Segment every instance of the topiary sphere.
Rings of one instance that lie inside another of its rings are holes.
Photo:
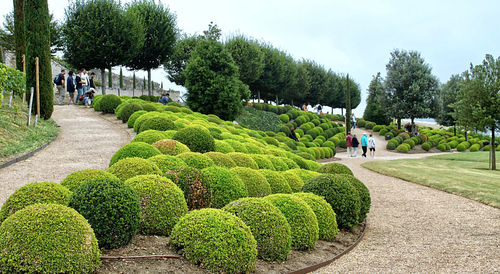
[[[257,243],[258,256],[264,260],[269,261],[286,261],[291,248],[291,230],[287,220],[280,210],[265,200],[257,198],[245,198],[231,202],[222,209],[229,212],[240,218],[250,229]]]
[[[282,177],[283,176],[290,187],[292,192],[300,192],[302,187],[304,184],[304,182],[297,174],[293,173],[281,172]]]
[[[230,152],[232,153],[228,153],[228,154],[235,163],[238,166],[242,167],[246,167],[254,169],[259,169],[259,167],[257,164],[249,154],[247,154],[239,152]]]
[[[164,173],[162,174],[166,174],[171,170],[176,170],[183,167],[187,167],[188,165],[181,159],[177,157],[166,155],[160,154],[162,155],[157,155],[150,158],[148,160],[156,164],[161,171]]]
[[[178,141],[188,146],[191,151],[195,152],[206,153],[204,152],[214,151],[215,147],[215,142],[213,137],[209,133],[198,127],[188,127],[180,130],[174,135],[173,139]]]
[[[304,201],[290,194],[274,194],[261,198],[271,203],[278,208],[285,217],[290,225],[292,238],[292,248],[296,250],[313,250],[318,239],[319,231],[317,219],[311,207]]]
[[[139,232],[146,235],[157,235],[168,236],[178,220],[188,212],[188,208],[185,200],[183,191],[175,184],[170,180],[164,177],[157,175],[140,175],[129,179],[124,183],[131,187],[137,194],[141,202],[142,215]]]
[[[263,154],[263,152],[262,148],[257,145],[253,143],[244,143],[244,145],[246,148],[248,152],[248,153],[253,154]]]
[[[93,230],[85,218],[72,208],[56,204],[36,204],[27,207],[17,212],[5,220],[0,227],[0,272],[5,273],[92,273],[101,265],[99,247]]]
[[[352,171],[346,166],[342,164],[338,163],[328,163],[319,167],[319,168],[315,170],[320,173],[339,174],[343,174],[354,175]]]
[[[268,159],[272,162],[273,165],[275,170],[278,171],[284,171],[289,169],[287,164],[280,158],[282,157],[271,156],[273,155],[268,155]]]
[[[191,210],[203,208],[210,207],[211,204],[212,194],[209,188],[208,188],[206,180],[201,171],[195,168],[189,167],[182,167],[175,170],[171,170],[165,175],[170,179],[183,191],[185,199],[187,203],[189,210]]]
[[[313,178],[304,184],[302,188],[302,192],[310,192],[323,197],[332,207],[336,215],[339,228],[347,229],[351,229],[358,224],[361,206],[361,199],[357,190],[353,184],[346,180],[343,175],[325,174]]]
[[[193,167],[199,169],[210,167],[215,165],[212,159],[209,157],[203,154],[196,152],[185,152],[175,156],[185,161],[188,166]]]
[[[70,191],[74,191],[80,187],[80,185],[92,179],[100,178],[104,178],[117,179],[117,177],[110,173],[103,170],[89,169],[83,169],[85,170],[80,170],[72,173],[65,178],[60,184],[64,186],[70,190]]]
[[[36,182],[24,186],[18,189],[12,194],[8,198],[2,206],[0,210],[0,224],[8,217],[18,211],[30,205],[39,203],[44,204],[54,203],[55,204],[67,205],[72,192],[66,188],[66,187],[54,182]]]
[[[130,158],[126,158],[119,161],[110,167],[107,171],[113,174],[121,180],[125,181],[130,178],[140,175],[147,175],[151,174],[162,175],[162,172],[156,164],[148,160],[135,157]]]
[[[230,139],[225,139],[224,141],[230,145],[231,145],[235,152],[248,153],[248,151],[245,145],[242,143],[238,141]],[[234,135],[228,134],[232,137]]]
[[[215,149],[213,149],[217,152],[226,153],[235,152],[234,148],[229,144],[226,142],[222,140],[215,140]]]
[[[120,98],[116,95],[112,94],[106,94],[108,95],[104,95],[100,101],[99,105],[102,112],[105,113],[114,113],[117,106],[121,104],[122,102]]]
[[[268,155],[254,154],[250,154],[247,156],[250,156],[257,164],[259,169],[264,169],[275,170],[273,163],[270,160]]]
[[[360,212],[358,222],[360,223],[366,219],[366,216],[369,212],[371,204],[371,199],[369,190],[364,183],[359,180],[353,176],[344,174],[345,175],[341,175],[343,179],[347,182],[351,183],[356,189],[357,190],[360,197],[361,204],[360,208]]]
[[[173,122],[169,118],[162,116],[155,116],[144,121],[141,125],[138,131],[139,133],[148,130],[158,130],[160,131],[171,130],[175,129],[175,126]]]
[[[322,174],[314,171],[313,171],[302,169],[292,169],[284,172],[285,173],[292,173],[300,177],[304,183],[317,176],[321,175]]]
[[[287,170],[290,169],[300,168],[298,164],[292,159],[285,157],[279,157],[279,159],[286,163],[287,167],[286,171]]]
[[[190,152],[190,149],[185,145],[181,143],[174,140],[168,139],[164,139],[155,142],[155,143],[151,144],[158,149],[161,153],[174,156],[186,152]]]
[[[234,173],[235,172],[244,183],[248,191],[248,197],[263,197],[272,194],[271,188],[265,177],[257,170],[249,168],[241,167],[236,167],[231,169]]]
[[[99,247],[108,249],[117,248],[128,244],[132,239],[138,230],[141,218],[141,210],[139,197],[131,188],[119,180],[109,179],[94,179],[84,184],[72,194],[68,205],[73,208],[85,217],[93,228],[99,244]]]
[[[208,187],[212,194],[212,198],[211,207],[216,208],[221,208],[231,202],[240,198],[248,197],[248,191],[245,185],[238,175],[230,170],[226,168],[216,166],[212,166],[201,170],[202,173],[206,181]]]
[[[143,131],[138,134],[133,138],[132,142],[143,142],[148,144],[152,144],[160,140],[165,139],[166,139],[164,132],[156,130],[145,130],[147,131]]]
[[[223,167],[230,168],[236,167],[236,165],[235,163],[230,156],[227,155],[219,152],[206,152],[208,153],[204,153],[204,154],[212,159],[215,165]]]
[[[150,103],[146,104],[144,104],[143,107],[143,109],[149,112],[154,111],[158,110],[157,109],[154,104]]]
[[[140,128],[145,121],[151,118],[156,117],[161,115],[161,113],[156,111],[151,111],[153,112],[149,112],[142,115],[136,119],[133,125],[133,128],[135,132],[139,132]]]
[[[150,144],[142,142],[132,142],[125,145],[118,150],[111,158],[109,166],[113,165],[120,160],[125,158],[136,157],[140,158],[147,159],[153,156],[161,154],[161,152]]]
[[[279,193],[292,193],[292,190],[290,186],[287,182],[285,177],[280,172],[264,169],[262,169],[258,171],[265,177],[271,188],[271,192],[274,194]]]
[[[132,114],[143,109],[142,106],[136,103],[132,103],[125,105],[121,110],[120,117],[123,123],[129,122],[128,121],[129,119]]]
[[[319,239],[326,241],[333,241],[339,231],[336,219],[336,215],[331,206],[324,198],[315,194],[311,193],[306,193],[302,192],[293,194],[295,196],[301,199],[307,203],[315,213],[316,218],[318,222],[319,232]]]
[[[133,128],[135,122],[137,118],[138,118],[142,115],[147,113],[148,112],[144,110],[140,110],[135,112],[128,118],[127,124],[128,128]]]
[[[170,242],[177,250],[193,263],[199,265],[213,272],[236,273],[243,273],[255,271],[257,252],[257,245],[249,227],[239,218],[226,211],[215,209],[202,209],[190,212],[180,219],[171,233]]]

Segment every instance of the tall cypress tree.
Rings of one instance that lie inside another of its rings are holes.
[[[123,74],[122,67],[120,67],[120,73],[119,77],[120,85],[120,89],[123,89]]]
[[[110,67],[109,66],[108,73],[109,71],[108,76],[108,87],[111,88],[112,88],[112,68]]]
[[[346,134],[351,131],[351,94],[350,89],[349,74],[347,74],[346,79],[345,101],[346,109],[346,122],[345,120]]]
[[[36,83],[35,68],[35,57],[39,57],[39,76],[40,98],[40,117],[48,120],[51,116],[53,111],[53,98],[54,94],[52,80],[50,49],[50,34],[49,30],[50,18],[47,0],[25,0],[24,5],[24,21],[26,40],[26,86],[29,93],[30,87],[35,87]],[[35,95],[34,104],[36,106],[36,97]],[[34,112],[37,111],[35,106]]]
[[[14,31],[16,59],[16,68],[21,71],[23,71],[22,55],[26,53],[26,40],[24,26],[24,0],[14,0]]]

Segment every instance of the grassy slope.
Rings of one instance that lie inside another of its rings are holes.
[[[433,156],[421,159],[411,159],[384,161],[377,161],[367,162],[361,166],[377,172],[435,188],[441,190],[467,197],[495,207],[500,208],[500,170],[492,171],[488,169],[488,152],[474,152],[470,153],[458,153]]]
[[[36,128],[26,126],[27,121],[27,117],[24,113],[28,111],[17,97],[13,102],[13,107],[3,106],[0,109],[0,164],[4,163],[16,157],[34,150],[44,144],[57,135],[59,131],[54,121],[52,120],[39,120]],[[9,101],[5,98],[4,103]]]

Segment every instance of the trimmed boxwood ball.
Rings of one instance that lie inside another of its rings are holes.
[[[143,142],[148,144],[152,144],[158,141],[166,138],[164,132],[156,130],[148,130],[141,132],[135,136],[132,140],[132,142]]]
[[[268,261],[286,261],[291,247],[291,230],[287,220],[280,210],[265,200],[257,198],[243,198],[227,205],[222,209],[239,217],[250,229],[257,243],[258,258]]]
[[[229,144],[226,142],[222,140],[215,140],[215,149],[213,149],[217,152],[226,153],[235,152],[234,148]]]
[[[118,179],[115,175],[103,170],[89,169],[83,169],[85,170],[80,170],[72,173],[65,178],[60,184],[64,186],[70,190],[70,191],[74,191],[80,187],[80,185],[84,183],[89,180],[99,178],[103,178]]]
[[[200,170],[206,181],[208,187],[212,194],[211,207],[216,208],[221,208],[231,202],[240,198],[248,197],[248,191],[244,183],[236,173],[224,167],[213,166]]]
[[[274,146],[279,147],[279,143],[275,138],[271,137],[265,137],[263,138],[266,143]]]
[[[133,128],[135,122],[137,118],[146,113],[148,111],[140,110],[135,112],[128,118],[127,124],[128,128]]]
[[[309,170],[314,171],[321,167],[322,165],[322,164],[315,161],[309,160],[305,160],[305,161],[307,165]]]
[[[188,212],[188,208],[185,200],[183,191],[175,184],[170,180],[164,177],[157,175],[140,175],[129,179],[124,183],[131,187],[136,192],[140,199],[142,212],[139,233],[147,235],[157,235],[168,236],[178,220]]]
[[[310,206],[302,200],[290,194],[274,194],[261,198],[271,203],[278,208],[285,217],[290,225],[292,238],[292,248],[296,250],[313,250],[319,237],[319,231],[318,222],[314,213]]]
[[[142,106],[136,103],[132,103],[125,105],[121,110],[120,117],[123,123],[129,122],[128,121],[129,119],[132,114],[143,109]]]
[[[327,163],[318,168],[316,171],[320,173],[339,174],[344,174],[353,175],[353,173],[346,165],[338,163]]]
[[[196,152],[185,152],[175,156],[185,161],[188,166],[200,169],[206,168],[215,165],[212,159],[209,157],[203,154]]]
[[[149,112],[154,111],[158,110],[157,109],[154,104],[149,103],[147,104],[142,105],[143,109]]]
[[[264,169],[275,170],[273,163],[272,163],[267,155],[255,154],[251,154],[247,155],[250,156],[257,164],[259,169]]]
[[[210,207],[211,203],[212,195],[210,189],[208,188],[206,180],[201,171],[195,168],[189,167],[181,167],[181,168],[174,170],[169,171],[166,176],[170,179],[183,191],[185,199],[187,203],[189,210],[199,209],[201,208]]]
[[[149,112],[138,117],[135,121],[133,125],[133,128],[135,132],[139,132],[140,128],[145,121],[151,118],[161,115],[161,113],[156,111],[152,111],[154,112]]]
[[[316,218],[318,222],[319,232],[319,239],[326,241],[333,241],[338,233],[339,231],[336,219],[336,215],[331,206],[324,198],[315,194],[311,193],[306,193],[302,192],[293,194],[295,196],[301,199],[307,203],[315,213]]]
[[[366,216],[369,212],[371,204],[371,199],[369,190],[364,183],[359,180],[353,176],[344,174],[343,176],[342,174],[343,180],[344,180],[352,184],[356,189],[357,190],[360,197],[361,204],[359,218],[358,220],[360,223],[366,219]]]
[[[283,176],[293,192],[297,192],[301,191],[302,186],[304,185],[304,181],[297,175],[293,173],[281,172],[282,177]]]
[[[292,190],[285,177],[279,172],[265,169],[261,169],[260,172],[266,179],[268,182],[271,188],[271,190],[273,194],[280,193],[292,193]]]
[[[358,224],[361,206],[361,198],[355,186],[345,179],[344,175],[324,174],[313,178],[304,184],[302,188],[302,192],[310,192],[323,197],[332,207],[336,215],[339,228],[347,229],[351,229]]]
[[[249,168],[243,167],[236,167],[231,169],[231,170],[237,174],[244,183],[248,191],[248,197],[263,197],[272,194],[271,188],[265,177],[257,170]]]
[[[255,160],[252,158],[251,154],[247,154],[239,152],[233,152],[226,154],[234,161],[236,165],[242,167],[246,167],[254,169],[259,169],[259,167]]]
[[[185,145],[181,143],[174,140],[168,139],[164,139],[157,141],[152,144],[155,147],[163,154],[171,155],[173,156],[186,152],[190,152],[190,149]]]
[[[132,142],[125,145],[118,150],[111,158],[109,166],[111,166],[120,160],[125,158],[136,157],[146,159],[156,155],[162,154],[158,149],[147,143],[141,142]]]
[[[213,137],[209,133],[198,127],[188,127],[180,130],[174,135],[173,139],[178,141],[188,146],[191,151],[203,153],[215,150],[215,142]]]
[[[140,127],[138,131],[138,133],[148,130],[156,130],[161,131],[172,130],[176,128],[174,124],[171,119],[168,118],[163,116],[158,116],[147,119],[143,122]]]
[[[314,171],[313,171],[302,169],[293,169],[285,171],[285,173],[292,173],[300,177],[304,183],[317,176],[321,175],[322,174]]]
[[[162,172],[156,164],[151,161],[144,159],[136,157],[126,158],[119,161],[110,167],[107,171],[113,174],[121,180],[124,181],[130,178],[140,175],[146,175],[151,174],[162,175]]]
[[[169,170],[174,170],[178,169],[182,167],[186,167],[188,166],[183,160],[179,158],[174,156],[166,155],[160,154],[162,155],[157,155],[150,158],[148,160],[156,164],[161,171],[164,173],[162,174],[167,174]]]
[[[230,168],[236,167],[236,166],[235,162],[231,159],[231,157],[225,154],[218,152],[206,152],[208,153],[204,153],[204,154],[212,159],[215,165],[223,167]]]
[[[0,273],[92,273],[100,266],[100,251],[93,230],[85,218],[72,208],[56,204],[37,204],[26,207],[5,220],[0,227]]]
[[[55,182],[36,182],[24,186],[18,189],[12,194],[9,197],[2,206],[0,210],[0,224],[9,216],[22,209],[30,205],[39,203],[44,204],[54,203],[55,204],[67,205],[72,192],[65,187]]]
[[[139,197],[131,188],[119,180],[107,179],[94,179],[84,184],[72,194],[68,205],[73,208],[85,217],[92,227],[98,240],[99,247],[108,249],[121,247],[129,243],[138,230],[141,217],[141,210]]]
[[[108,94],[101,97],[103,98],[101,99],[99,104],[100,110],[104,113],[114,113],[117,106],[121,104],[122,102],[120,98],[116,95],[112,94]]]
[[[218,209],[202,209],[200,210],[192,211],[181,218],[172,231],[170,239],[170,244],[176,248],[178,252],[184,255],[186,259],[209,270],[214,272],[235,273],[245,273],[255,271],[257,252],[257,245],[249,227],[239,218],[228,212]]]
[[[286,114],[281,114],[279,117],[282,122],[284,123],[288,123],[290,119],[290,117]]]
[[[268,159],[272,162],[273,165],[275,170],[278,171],[284,171],[289,169],[287,164],[280,158],[282,157],[271,156],[273,155],[267,155]]]
[[[411,149],[411,147],[409,144],[405,143],[404,143],[400,145],[395,149],[399,152],[406,153]]]
[[[432,147],[432,145],[428,142],[424,142],[422,145],[422,149],[426,150],[424,151],[429,151]]]

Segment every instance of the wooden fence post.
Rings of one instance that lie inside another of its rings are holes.
[[[39,58],[37,57],[35,57],[35,69],[36,87],[36,97],[37,109],[37,113],[38,119],[40,116],[40,104],[39,87]]]

